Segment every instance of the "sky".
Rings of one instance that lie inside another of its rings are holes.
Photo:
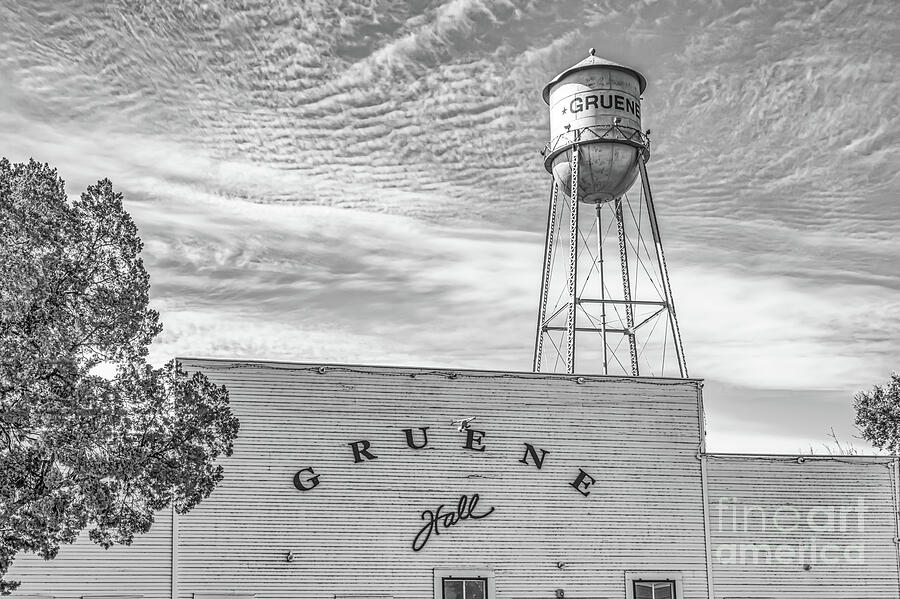
[[[531,368],[549,180],[538,153],[550,135],[542,85],[595,48],[598,56],[632,66],[649,80],[642,107],[643,125],[653,130],[653,155],[648,167],[690,374],[703,379],[710,451],[787,452],[834,450],[834,439],[869,452],[853,425],[852,396],[900,370],[900,216],[900,4],[896,0],[546,2],[473,0],[395,1],[167,1],[0,0],[0,154],[16,162],[34,158],[57,168],[73,197],[100,178],[110,177],[140,229],[153,302],[166,328],[151,348],[153,361],[189,356],[527,371]]]

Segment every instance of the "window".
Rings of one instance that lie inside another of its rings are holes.
[[[682,586],[682,573],[678,571],[631,571],[625,573],[625,599],[682,599],[683,595]]]
[[[634,589],[633,588],[634,599],[676,599],[675,590],[675,582],[670,579],[665,581],[633,581]]]
[[[443,578],[442,583],[442,599],[487,599],[487,579],[483,578]]]
[[[495,599],[496,595],[493,569],[487,568],[470,567],[468,568],[435,568],[433,572],[434,580],[434,599]]]

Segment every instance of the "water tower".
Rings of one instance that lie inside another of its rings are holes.
[[[650,153],[649,132],[641,128],[641,97],[647,80],[636,70],[595,57],[592,48],[589,57],[552,78],[542,92],[550,111],[550,141],[542,152],[546,169],[552,176],[534,360],[534,372],[597,372],[635,376],[688,376],[646,166]],[[641,185],[632,192],[630,188],[640,175]]]

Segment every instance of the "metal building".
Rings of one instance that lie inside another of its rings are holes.
[[[202,371],[230,389],[232,406],[242,425],[233,456],[223,461],[226,476],[212,496],[186,515],[159,514],[152,530],[129,546],[105,551],[83,538],[49,563],[30,555],[17,559],[10,574],[25,581],[14,597],[136,599],[578,599],[897,598],[897,461],[886,457],[812,457],[708,454],[704,451],[701,386],[698,380],[184,359],[185,368]]]

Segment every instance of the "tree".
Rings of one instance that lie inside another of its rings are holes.
[[[890,381],[884,385],[876,386],[869,392],[859,392],[854,397],[856,413],[856,423],[865,439],[872,443],[877,448],[886,450],[895,455],[900,451],[900,374],[892,372]]]
[[[15,164],[0,159],[0,594],[8,594],[20,584],[4,578],[18,552],[32,552],[51,560],[63,543],[71,543],[86,528],[92,541],[106,548],[116,543],[130,544],[135,535],[149,530],[155,512],[173,504],[179,513],[187,512],[210,494],[223,475],[216,459],[230,453],[240,425],[229,409],[227,389],[213,385],[200,373],[189,374],[173,361],[157,369],[146,363],[149,342],[162,330],[157,313],[148,307],[149,278],[139,255],[143,246],[134,223],[123,207],[121,196],[105,178],[71,202],[55,169],[40,163]],[[96,366],[105,365],[114,376],[98,376]]]

